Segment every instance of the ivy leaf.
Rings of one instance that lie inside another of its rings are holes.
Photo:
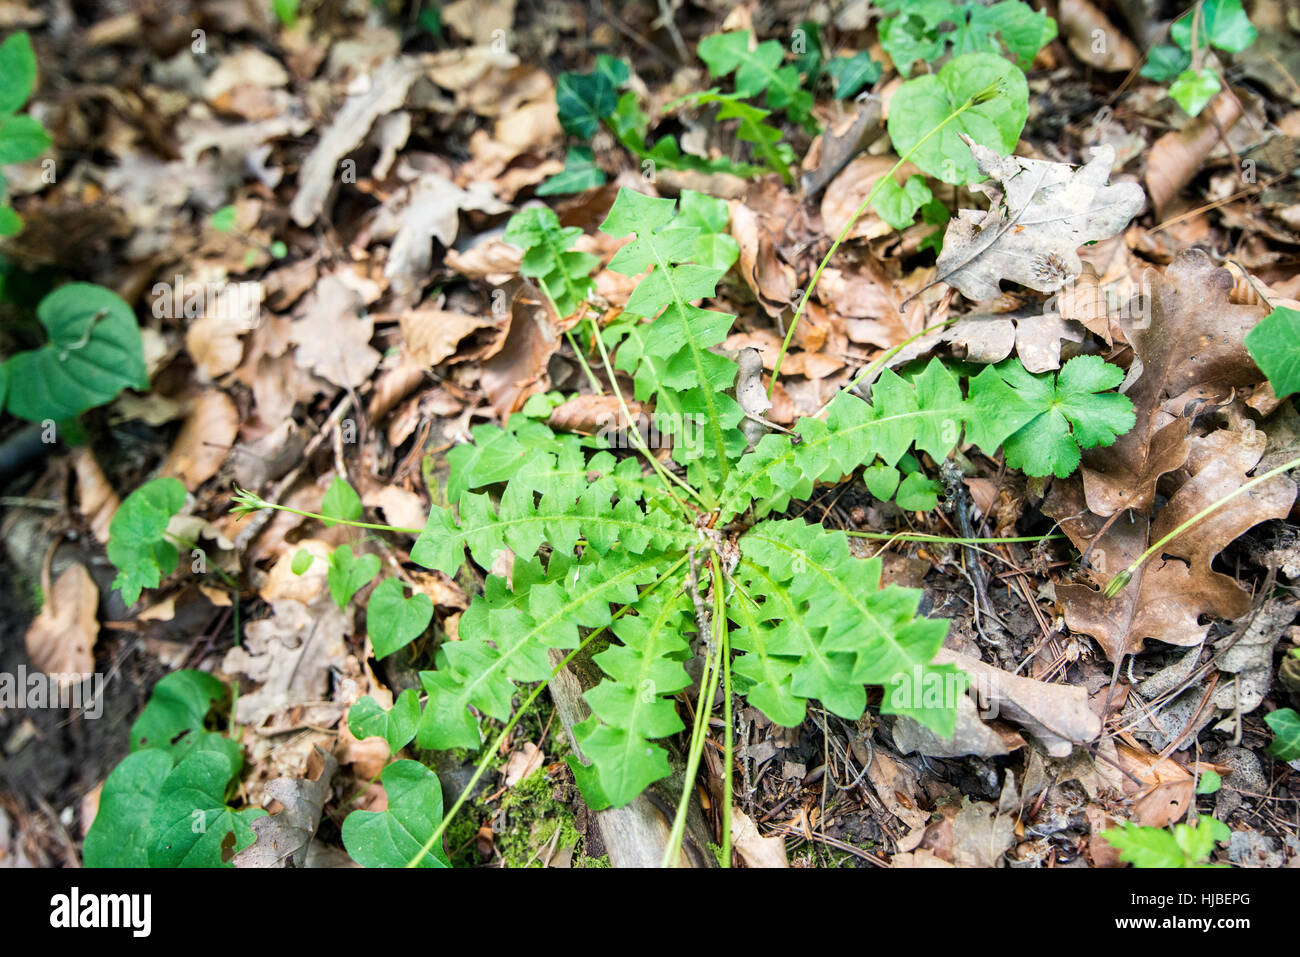
[[[1241,0],[1204,0],[1200,4],[1200,23],[1196,24],[1196,10],[1192,9],[1173,23],[1170,33],[1172,39],[1182,49],[1190,52],[1193,48],[1193,30],[1196,26],[1195,44],[1203,49],[1208,39],[1209,45],[1231,53],[1240,53],[1257,40],[1257,31],[1244,11]]]
[[[849,57],[839,57],[831,61],[827,66],[827,71],[836,81],[834,95],[835,99],[846,99],[854,96],[865,87],[876,82],[881,75],[882,65],[871,58],[869,52],[863,51]]]
[[[324,496],[321,505],[321,513],[324,517],[323,522],[327,527],[337,524],[333,519],[356,521],[362,517],[362,503],[358,494],[346,479],[341,476],[336,475]]]
[[[5,362],[11,382],[6,406],[13,415],[31,421],[70,419],[112,400],[126,387],[146,390],[149,384],[140,332],[131,308],[112,291],[89,283],[68,283],[46,296],[38,306],[37,315],[48,336],[48,342],[39,349],[17,353]]]
[[[959,135],[963,133],[981,145],[1005,155],[1013,150],[1028,116],[1028,86],[1023,71],[1002,57],[984,53],[972,53],[954,58],[936,73],[917,77],[902,84],[891,102],[888,129],[895,151],[901,156],[918,147],[910,158],[923,171],[948,183],[963,184],[977,181],[983,176]],[[996,82],[1000,88],[1000,95],[971,107],[933,136],[924,137],[969,99]]]
[[[924,0],[910,8],[905,8],[899,15],[882,21],[878,29],[881,45],[903,77],[909,77],[916,60],[932,61],[943,53],[947,40],[935,30],[938,24],[949,20],[952,15],[952,7],[948,0]]]
[[[1291,762],[1300,759],[1300,716],[1293,708],[1281,708],[1267,715],[1265,721],[1276,736],[1269,749],[1271,754],[1284,761]]]
[[[14,113],[22,107],[30,96],[35,84],[37,69],[36,59],[27,31],[11,34],[0,46],[0,113]]]
[[[562,195],[578,193],[603,185],[606,181],[606,174],[596,163],[593,151],[585,147],[570,147],[566,152],[565,166],[560,172],[550,177],[537,188],[536,192],[539,196]]]
[[[1158,45],[1149,51],[1147,60],[1140,70],[1140,75],[1159,83],[1167,82],[1186,70],[1191,65],[1191,54],[1177,46],[1167,45]]]
[[[399,760],[383,769],[381,780],[387,796],[388,808],[383,812],[353,811],[345,820],[341,829],[344,846],[353,860],[367,868],[404,867],[419,851],[442,821],[443,813],[442,788],[436,775],[417,761]],[[450,863],[440,840],[420,861],[420,867],[449,867]]]
[[[212,709],[229,699],[229,691],[225,684],[210,674],[188,669],[166,674],[156,684],[148,702],[130,729],[129,739],[132,753],[146,749],[160,750],[174,760],[182,758],[191,751],[202,737],[205,719]]]
[[[967,423],[967,436],[982,448],[990,448],[982,443],[991,440],[989,429],[1020,426],[1003,444],[1007,464],[1035,476],[1054,474],[1061,479],[1071,474],[1080,462],[1080,449],[1111,445],[1117,437],[1132,428],[1136,420],[1131,401],[1125,396],[1104,391],[1119,385],[1125,375],[1122,369],[1107,363],[1098,356],[1078,356],[1066,362],[1059,374],[1032,375],[1018,360],[1009,360],[987,368],[971,382],[971,399],[979,413]]]
[[[377,658],[381,659],[405,646],[425,632],[433,616],[433,603],[427,594],[416,593],[407,599],[401,580],[389,578],[380,583],[371,594],[367,607],[367,629]]]
[[[1028,69],[1038,51],[1057,36],[1056,22],[1044,12],[1035,10],[1020,0],[1003,0],[988,6],[972,3],[965,5],[970,19],[959,18],[957,30],[950,36],[955,54],[984,51],[995,53],[1000,52],[997,36],[1023,69]]]
[[[565,132],[579,139],[589,140],[594,136],[601,120],[613,112],[617,104],[617,92],[609,74],[601,69],[587,74],[568,72],[560,74],[556,86],[556,100],[559,120]]]
[[[164,781],[150,820],[148,860],[150,867],[234,867],[228,862],[235,854],[254,843],[256,837],[250,822],[267,814],[262,808],[252,808],[236,811],[225,804],[227,784],[239,773],[229,756],[221,751],[196,749],[180,761]]]
[[[83,861],[87,868],[119,867],[148,868],[149,824],[164,783],[172,768],[172,758],[163,750],[150,748],[129,755],[116,766],[105,781],[101,790],[97,812],[83,845]]]
[[[343,545],[336,548],[330,559],[330,566],[327,578],[329,590],[338,607],[343,609],[355,594],[379,573],[380,561],[378,556],[366,553],[355,559],[351,546]]]
[[[1199,818],[1196,827],[1182,822],[1169,829],[1137,825],[1130,821],[1123,822],[1120,828],[1103,831],[1101,836],[1120,852],[1120,859],[1139,868],[1197,868],[1208,867],[1204,860],[1213,852],[1215,840],[1226,841],[1230,836],[1230,830],[1216,818]]]
[[[872,203],[873,208],[888,225],[898,230],[904,230],[913,223],[917,211],[926,203],[933,199],[933,195],[922,176],[914,175],[909,178],[904,186],[900,187],[891,175],[885,180]]]
[[[349,731],[359,740],[376,736],[383,737],[388,743],[391,753],[395,754],[414,738],[420,715],[419,696],[416,689],[408,688],[397,697],[392,708],[386,712],[374,698],[368,695],[361,698],[349,710],[347,718]]]
[[[537,280],[551,298],[561,319],[573,315],[592,294],[595,286],[589,275],[600,263],[599,256],[571,249],[583,231],[577,227],[562,227],[555,212],[547,207],[530,207],[512,217],[506,226],[505,240],[525,250],[521,266],[522,275]]]
[[[129,606],[138,599],[143,588],[159,586],[162,576],[175,570],[179,556],[176,547],[164,538],[169,522],[185,504],[187,494],[183,483],[176,478],[167,477],[152,480],[130,494],[111,519],[107,556],[118,571],[112,586],[120,590],[124,603]]]
[[[1214,97],[1220,92],[1221,86],[1217,73],[1213,70],[1206,68],[1198,71],[1190,69],[1183,71],[1169,88],[1169,94],[1189,116],[1196,117]]]
[[[1244,342],[1252,358],[1267,377],[1276,395],[1280,398],[1300,391],[1300,312],[1286,307],[1277,307],[1246,333]]]

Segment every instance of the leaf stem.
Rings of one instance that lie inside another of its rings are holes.
[[[520,705],[480,759],[473,775],[431,836],[405,866],[409,868],[417,867],[440,839],[456,815],[466,802],[494,756],[522,717],[528,710],[543,690],[581,652],[631,608],[631,604],[625,604],[612,615],[610,622],[593,631],[585,638],[554,667],[548,680],[538,683]],[[651,592],[673,576],[688,560],[684,556],[639,594],[638,600]]]
[[[892,533],[845,530],[847,536],[876,540],[886,540],[978,545],[979,544],[1004,544],[1037,542],[1065,538],[1064,533],[1054,533],[1038,536],[970,538],[952,537],[923,533],[914,533],[902,532]]]
[[[321,514],[297,509],[280,504],[266,501],[250,491],[237,489],[235,510],[245,513],[266,509],[278,510],[307,518],[315,519],[327,523],[380,531],[385,531],[419,536],[425,530],[401,527],[377,523],[369,523],[325,516]]]
[[[705,658],[705,668],[700,680],[701,693],[698,699],[681,794],[667,846],[660,867],[670,867],[679,858],[691,793],[698,771],[713,701],[717,689],[719,673],[722,669],[723,635],[725,631],[725,615],[718,614],[721,592],[717,583],[720,576],[720,568],[715,551],[711,556],[714,572],[714,610],[710,642],[712,655]],[[724,808],[724,841],[729,846],[730,838],[729,834],[730,814]]]
[[[1233,491],[1207,506],[1179,525],[1150,546],[1127,567],[1115,575],[1108,583],[1104,591],[1105,598],[1113,599],[1126,587],[1142,564],[1159,551],[1169,542],[1241,494],[1270,479],[1300,466],[1300,458],[1295,458],[1264,473],[1246,482]]]
[[[969,97],[963,104],[930,130],[908,150],[888,172],[877,179],[869,193],[846,223],[818,266],[787,329],[781,348],[775,361],[768,388],[769,398],[773,393],[783,361],[793,337],[795,330],[822,273],[835,253],[884,185],[917,151],[926,142],[944,129],[947,125],[979,102],[985,102],[987,90]]]
[[[732,682],[729,632],[726,617],[723,574],[718,554],[714,552],[712,557],[713,583],[715,598],[714,620],[722,619],[721,636],[722,649],[720,659],[723,670],[724,696],[724,753],[721,863],[723,868],[731,867],[734,741],[733,737]]]

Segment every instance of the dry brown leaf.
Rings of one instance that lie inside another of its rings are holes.
[[[474,337],[475,341],[461,358],[486,358],[498,352],[505,340],[506,325],[494,316],[477,316],[445,311],[430,304],[422,304],[401,314],[400,326],[407,353],[413,360],[424,368],[432,368],[455,354],[463,341]],[[490,330],[480,336],[474,335],[481,330]]]
[[[1128,72],[1144,59],[1134,43],[1088,0],[1060,0],[1058,18],[1061,31],[1072,53],[1080,60],[1090,66],[1109,72]]]
[[[1115,157],[1113,146],[1093,148],[1093,158],[1082,167],[1015,156],[1004,157],[962,135],[982,172],[990,178],[969,188],[990,197],[989,211],[963,209],[949,222],[936,266],[939,279],[958,289],[968,300],[985,301],[999,297],[1001,280],[1010,280],[1041,292],[1055,292],[1083,271],[1078,249],[1086,243],[1106,239],[1121,232],[1145,204],[1142,188],[1134,183],[1108,184]]]
[[[373,334],[373,319],[368,315],[361,315],[362,297],[338,275],[329,275],[321,278],[315,289],[304,301],[290,331],[290,341],[296,345],[294,360],[298,366],[343,388],[356,388],[366,381],[377,366],[381,355],[368,344]]]
[[[820,206],[826,232],[833,237],[838,237],[880,177],[886,175],[898,160],[892,154],[859,156],[853,160],[828,184]],[[893,228],[883,221],[872,209],[868,209],[854,225],[847,238],[852,239],[873,239],[893,233]],[[895,175],[896,181],[902,183],[920,171],[912,164],[907,162]]]
[[[100,591],[82,563],[73,563],[59,575],[51,587],[48,579],[43,583],[45,599],[40,611],[32,621],[25,635],[26,651],[34,667],[57,679],[60,687],[67,687],[78,683],[94,671],[93,648],[99,632],[97,613]]]
[[[1181,191],[1198,173],[1225,131],[1230,130],[1244,114],[1242,104],[1230,90],[1225,89],[1214,97],[1200,115],[1182,129],[1164,134],[1152,145],[1147,158],[1145,180],[1157,217],[1162,217]]]
[[[733,847],[749,868],[788,868],[789,864],[783,838],[778,836],[768,837],[762,836],[755,822],[738,807],[732,806],[732,835]]]
[[[1067,625],[1073,631],[1094,636],[1112,662],[1140,650],[1148,637],[1179,646],[1195,646],[1204,640],[1210,624],[1200,624],[1201,617],[1237,618],[1249,608],[1249,596],[1232,577],[1211,570],[1212,559],[1229,543],[1259,522],[1287,516],[1297,493],[1294,481],[1279,475],[1224,505],[1165,546],[1162,554],[1151,557],[1113,600],[1102,593],[1110,577],[1131,564],[1148,546],[1209,505],[1240,487],[1265,450],[1266,437],[1257,430],[1238,432],[1224,429],[1186,444],[1196,452],[1186,460],[1191,474],[1153,521],[1141,514],[1117,520],[1098,538],[1105,520],[1087,510],[1078,478],[1055,483],[1043,507],[1081,550],[1091,547],[1085,579],[1093,584],[1056,584],[1056,596],[1063,606]]]
[[[228,318],[219,316],[203,316],[192,321],[186,331],[185,343],[187,351],[203,376],[209,380],[215,379],[237,368],[242,360],[244,345],[241,337],[248,329]]]
[[[549,308],[536,296],[521,290],[514,298],[511,306],[509,331],[499,352],[482,363],[480,382],[498,416],[503,420],[521,407],[528,396],[546,389],[549,383],[547,367],[550,358],[559,347],[560,339],[552,323]]]
[[[525,741],[520,748],[511,753],[506,763],[504,783],[506,787],[513,787],[526,779],[534,772],[541,768],[545,759],[545,755],[537,745],[530,741]]]
[[[1148,291],[1143,308],[1127,310],[1133,315],[1118,322],[1133,348],[1141,372],[1126,393],[1133,402],[1137,418],[1134,428],[1108,447],[1085,452],[1081,468],[1088,507],[1097,515],[1109,516],[1122,509],[1150,510],[1159,478],[1183,465],[1188,452],[1185,407],[1194,400],[1218,402],[1227,398],[1233,389],[1255,384],[1263,378],[1242,343],[1244,335],[1266,312],[1261,306],[1232,305],[1227,298],[1235,283],[1230,272],[1215,266],[1206,252],[1193,248],[1180,253],[1162,276],[1150,269],[1143,277]]]
[[[308,847],[320,823],[324,805],[331,798],[331,783],[339,764],[332,755],[316,746],[310,761],[308,776],[304,778],[276,778],[265,786],[263,803],[268,805],[272,799],[282,806],[278,812],[255,820],[251,826],[256,835],[255,842],[233,857],[231,862],[235,868],[300,868],[305,865]]]
[[[419,529],[424,527],[427,517],[427,510],[421,497],[412,491],[393,485],[382,485],[367,490],[363,497],[363,505],[382,509],[384,520],[389,524],[398,528]]]
[[[89,522],[93,536],[101,543],[107,543],[111,520],[120,503],[120,499],[104,475],[92,451],[86,445],[75,449],[72,459],[77,481],[78,512]]]
[[[239,414],[233,402],[223,391],[210,390],[203,393],[194,403],[167,457],[160,469],[160,475],[179,478],[191,493],[218,472],[235,442],[239,428]]]
[[[626,429],[629,423],[623,415],[618,398],[613,395],[580,394],[562,403],[553,410],[548,420],[549,427],[557,431],[568,431],[586,434],[604,433],[612,435],[613,431]],[[642,407],[640,403],[632,402],[628,407],[634,417],[639,416]]]

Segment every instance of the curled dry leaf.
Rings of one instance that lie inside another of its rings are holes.
[[[1103,518],[1125,508],[1148,512],[1153,503],[1159,477],[1180,467],[1188,455],[1188,422],[1182,415],[1188,404],[1197,401],[1221,402],[1235,389],[1255,384],[1263,378],[1243,344],[1244,335],[1266,313],[1262,306],[1231,305],[1228,298],[1235,282],[1227,270],[1216,267],[1206,252],[1193,248],[1180,253],[1162,275],[1148,269],[1142,282],[1148,291],[1142,302],[1136,302],[1118,321],[1135,354],[1136,381],[1125,391],[1135,407],[1136,425],[1110,446],[1085,452],[1081,469],[1088,507]]]
[[[975,302],[998,298],[1001,280],[1010,280],[1041,292],[1055,292],[1083,271],[1077,250],[1086,243],[1109,238],[1122,231],[1146,201],[1141,187],[1131,182],[1107,185],[1114,160],[1114,147],[1104,146],[1093,149],[1093,159],[1081,167],[1014,156],[1005,157],[964,137],[982,173],[990,180],[969,188],[985,193],[990,199],[989,211],[960,210],[946,230],[942,252],[936,264],[938,277]]]
[[[622,412],[617,396],[612,395],[581,394],[565,401],[553,410],[547,422],[553,430],[592,434],[626,429],[629,424]],[[639,416],[643,407],[641,403],[631,402],[627,406],[634,417]]]
[[[203,316],[191,322],[186,331],[185,343],[186,349],[203,377],[209,380],[215,379],[237,368],[243,355],[243,343],[241,337],[247,328],[229,318],[218,316]]]
[[[750,868],[789,868],[783,837],[763,837],[755,822],[738,807],[732,806],[732,839],[734,849]]]
[[[1111,576],[1130,565],[1153,542],[1243,484],[1265,450],[1266,438],[1259,430],[1233,431],[1224,429],[1187,442],[1189,477],[1153,519],[1137,514],[1114,521],[1101,533],[1106,521],[1086,508],[1079,478],[1055,483],[1043,507],[1081,551],[1090,547],[1090,568],[1083,573],[1088,584],[1057,584],[1055,589],[1070,630],[1095,637],[1112,662],[1140,650],[1148,637],[1183,647],[1202,643],[1210,625],[1200,623],[1201,617],[1238,618],[1249,608],[1249,596],[1232,577],[1212,570],[1213,558],[1232,541],[1259,522],[1287,516],[1296,497],[1296,484],[1285,476],[1277,476],[1230,501],[1174,539],[1136,571],[1130,583],[1112,600],[1102,592]]]
[[[219,470],[233,447],[239,430],[239,414],[233,402],[223,391],[207,390],[195,401],[167,457],[160,469],[160,475],[179,478],[192,493]]]
[[[1008,754],[1026,744],[1019,734],[1009,730],[1003,731],[986,724],[980,719],[977,706],[969,696],[963,695],[958,699],[955,732],[950,738],[943,738],[913,719],[900,715],[893,728],[893,739],[900,752],[905,754],[916,753],[931,757],[955,757],[967,755],[989,758]]]
[[[83,517],[89,522],[92,533],[100,543],[107,543],[111,519],[120,504],[120,499],[104,475],[92,451],[85,445],[73,451],[73,464],[77,481],[77,493],[78,509]]]
[[[549,383],[547,367],[550,358],[559,347],[560,339],[551,319],[551,311],[538,294],[532,294],[527,287],[520,287],[511,304],[509,329],[502,347],[496,354],[482,363],[480,382],[494,409],[503,420],[520,408],[529,395],[545,390]]]
[[[59,575],[51,587],[47,577],[43,584],[44,600],[41,609],[28,628],[25,638],[26,649],[34,667],[56,678],[60,686],[65,687],[78,683],[94,670],[93,647],[99,632],[97,613],[100,591],[82,563],[73,563]]]
[[[331,796],[331,783],[339,764],[332,755],[317,746],[309,760],[308,778],[278,778],[266,784],[264,804],[273,799],[282,806],[278,812],[255,820],[251,825],[256,837],[256,842],[233,857],[232,864],[237,868],[302,868],[306,863],[308,847],[320,823],[324,805]]]
[[[942,647],[933,660],[940,664],[955,664],[968,675],[986,707],[994,707],[1000,717],[1020,726],[1035,738],[1052,757],[1068,756],[1075,745],[1094,741],[1101,732],[1101,721],[1089,706],[1087,692],[1083,687],[1049,683],[1026,677],[1017,676],[958,652]]]

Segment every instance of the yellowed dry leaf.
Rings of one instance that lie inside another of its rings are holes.
[[[75,563],[68,567],[46,591],[43,606],[28,628],[25,638],[27,652],[34,666],[49,675],[57,677],[60,686],[67,687],[77,683],[94,670],[93,649],[99,630],[97,615],[99,596],[98,588],[83,564]]]

